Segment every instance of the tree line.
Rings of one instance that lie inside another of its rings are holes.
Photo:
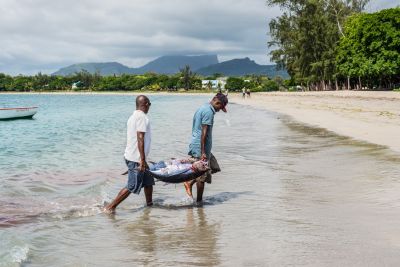
[[[23,76],[25,75],[12,76],[0,73],[0,91],[15,91],[19,92],[40,91],[127,91],[145,90],[149,91],[206,90],[219,89],[213,88],[211,84],[203,87],[202,80],[214,80],[223,75],[215,73],[213,76],[203,77],[191,71],[190,66],[185,66],[179,73],[172,75],[149,73],[141,75],[128,74],[107,76],[102,76],[97,73],[93,74],[84,70],[68,76],[62,76],[48,75],[40,73],[32,76]],[[244,77],[227,77],[225,88],[231,91],[238,91],[246,88],[255,91],[276,91],[285,86],[287,82],[280,77],[275,77],[273,80],[265,76],[253,75],[249,75]]]
[[[272,40],[268,44],[272,48],[271,59],[276,62],[279,68],[285,68],[290,75],[292,84],[300,84],[309,90],[358,89],[392,89],[400,87],[400,8],[392,8],[369,14],[363,12],[369,0],[266,0],[269,5],[279,5],[283,11],[283,15],[271,21],[269,25]]]

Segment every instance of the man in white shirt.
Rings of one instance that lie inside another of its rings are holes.
[[[128,167],[128,182],[125,188],[122,189],[114,200],[104,208],[105,212],[113,213],[118,205],[132,193],[139,194],[143,186],[147,205],[152,206],[152,195],[154,182],[154,178],[147,174],[146,174],[145,170],[148,166],[146,160],[150,150],[151,140],[151,131],[150,122],[147,114],[150,108],[151,104],[148,98],[145,95],[141,95],[136,98],[136,109],[127,121],[127,144],[124,155],[126,163]]]

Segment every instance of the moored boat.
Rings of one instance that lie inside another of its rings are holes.
[[[18,107],[16,108],[0,108],[0,120],[19,119],[31,118],[37,113],[38,107]]]

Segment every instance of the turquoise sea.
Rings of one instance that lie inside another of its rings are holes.
[[[196,206],[186,196],[182,185],[173,185],[157,182],[154,191],[155,206],[151,208],[145,207],[144,195],[131,195],[111,216],[101,213],[103,203],[111,200],[126,183],[123,155],[126,140],[126,122],[134,108],[135,95],[98,95],[0,94],[0,106],[39,106],[39,111],[32,120],[0,121],[0,266],[367,266],[398,266],[400,262],[400,166],[400,156],[386,148],[359,142],[319,129],[297,123],[282,115],[241,105],[228,104],[228,113],[218,113],[215,118],[213,152],[221,164],[222,172],[214,175],[212,185],[206,185],[204,206]],[[211,96],[183,96],[149,95],[152,104],[149,114],[152,122],[153,140],[150,159],[157,160],[186,156],[191,130],[193,112],[201,105],[209,101]]]

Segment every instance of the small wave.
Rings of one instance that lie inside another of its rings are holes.
[[[27,261],[29,252],[29,248],[26,244],[21,246],[14,246],[10,249],[0,256],[0,266],[14,266],[17,264],[19,265]]]
[[[101,189],[100,194],[101,192],[102,203],[108,203],[112,201],[112,197],[109,194],[104,185],[103,187],[102,185]]]
[[[62,220],[75,218],[86,217],[94,216],[102,212],[102,211],[99,205],[96,205],[92,206],[72,207],[68,210],[64,210],[52,211],[45,214],[45,216],[48,216],[54,219]]]
[[[28,256],[29,248],[28,246],[21,246],[23,247],[17,246],[15,246],[11,249],[10,254],[13,263],[21,263],[27,260]]]
[[[0,201],[0,203],[3,209],[0,212],[0,227],[13,227],[21,224],[32,223],[45,220],[62,220],[74,218],[94,216],[102,212],[99,203],[100,198],[87,198],[65,199],[59,199],[52,201],[46,201],[42,199],[39,201],[35,201],[31,199],[18,199],[10,201]],[[86,203],[83,205],[80,203]]]

